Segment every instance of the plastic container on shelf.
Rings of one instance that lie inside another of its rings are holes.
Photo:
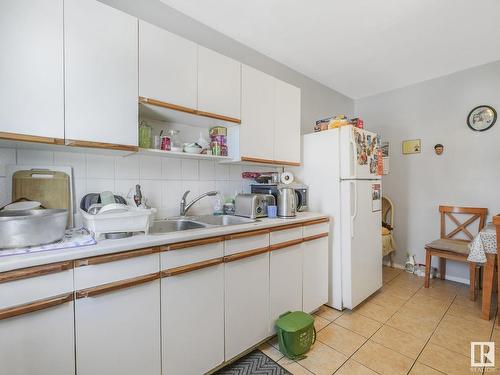
[[[147,148],[151,148],[151,146],[152,128],[145,121],[141,121],[139,127],[139,147],[149,149]]]

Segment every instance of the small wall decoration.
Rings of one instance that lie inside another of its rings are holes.
[[[443,145],[438,143],[434,146],[434,150],[437,155],[441,155],[442,154],[444,150],[444,146]]]
[[[469,128],[475,131],[485,131],[491,128],[495,123],[497,118],[497,114],[496,110],[492,107],[487,105],[483,105],[475,107],[471,110],[467,118],[467,124]]]
[[[420,153],[421,151],[421,141],[420,139],[417,139],[413,140],[406,140],[402,142],[402,150],[403,154],[411,154]]]

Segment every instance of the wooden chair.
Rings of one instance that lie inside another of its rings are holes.
[[[485,220],[488,212],[487,208],[460,207],[448,206],[439,206],[441,221],[440,239],[433,241],[425,246],[426,251],[425,288],[429,288],[430,271],[432,256],[439,256],[439,262],[440,278],[444,280],[446,271],[446,260],[449,259],[457,261],[466,262],[469,254],[468,244],[473,240],[474,236],[468,228],[473,223],[479,220],[478,228],[477,232],[483,229],[485,224]],[[476,277],[476,268],[477,264],[474,262],[469,262],[470,278],[470,299],[475,301]],[[446,222],[447,217],[457,226],[449,232],[446,231]],[[461,223],[455,216],[455,214],[472,215]],[[456,239],[455,237],[463,232],[465,239]]]
[[[390,267],[393,267],[393,254],[395,250],[395,242],[392,234],[393,230],[386,229],[382,228],[382,256],[388,256],[390,263]],[[394,228],[394,206],[391,200],[386,196],[382,196],[382,210],[381,214],[382,218],[382,221]]]

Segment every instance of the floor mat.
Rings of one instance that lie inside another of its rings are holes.
[[[233,363],[223,368],[216,373],[218,375],[291,375],[290,373],[280,366],[274,361],[268,357],[259,350],[256,350],[252,352]]]

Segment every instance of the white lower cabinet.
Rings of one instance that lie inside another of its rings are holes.
[[[96,295],[76,299],[75,309],[76,351],[77,375],[109,374],[132,375],[161,375],[160,344],[160,279],[156,280],[116,290],[112,290]]]
[[[161,282],[162,296],[162,342],[163,374],[186,375],[203,374],[224,362],[224,265],[220,263],[205,268],[163,278]]]
[[[303,310],[308,313],[315,310],[328,301],[329,272],[328,267],[329,254],[328,249],[328,236],[318,238],[304,241],[303,246]]]
[[[302,310],[302,244],[296,244],[271,251],[270,256],[270,291],[271,333],[275,333],[275,324],[280,315],[288,311],[295,311]]]
[[[225,263],[225,359],[228,360],[232,358],[255,345],[270,335],[269,328],[269,252],[263,253]]]

